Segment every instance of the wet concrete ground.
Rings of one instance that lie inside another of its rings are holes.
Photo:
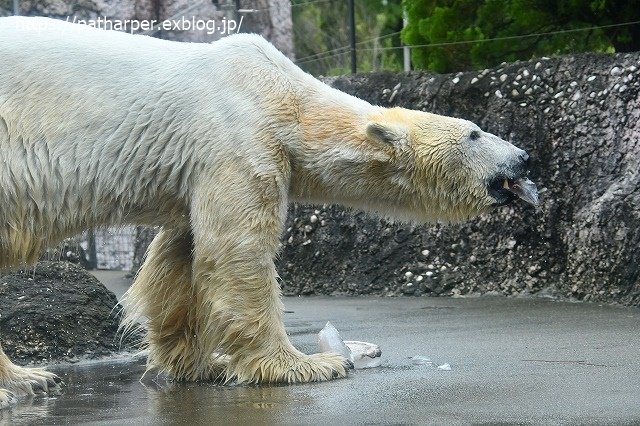
[[[219,424],[242,425],[423,425],[510,424],[539,425],[640,425],[640,309],[556,302],[540,299],[477,298],[473,299],[415,298],[286,298],[286,325],[295,346],[308,353],[317,351],[316,333],[330,320],[345,339],[375,342],[383,348],[382,367],[368,370],[356,370],[346,379],[329,382],[289,386],[216,386],[208,384],[139,383],[144,368],[144,358],[125,357],[117,361],[49,367],[64,379],[66,385],[62,395],[21,400],[17,406],[0,414],[0,424],[38,425],[179,425]],[[452,371],[440,371],[430,365],[414,365],[409,358],[418,355],[428,356],[437,364],[450,363]],[[127,286],[112,287],[119,282],[102,278],[118,293]]]

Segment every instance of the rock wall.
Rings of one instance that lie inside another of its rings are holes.
[[[413,226],[394,224],[334,206],[293,206],[288,220],[280,266],[285,294],[466,295],[480,293],[497,293],[507,295],[540,294],[584,300],[640,305],[640,141],[639,54],[589,54],[507,64],[495,69],[451,75],[439,75],[421,72],[401,74],[369,74],[326,79],[332,86],[382,106],[403,106],[467,119],[527,150],[531,156],[531,177],[541,191],[541,206],[534,208],[519,202],[459,225]]]
[[[241,1],[241,9],[250,6],[249,12],[242,13],[244,19],[242,23],[243,32],[259,34],[268,40],[289,58],[295,59],[295,50],[293,40],[293,26],[291,6],[290,0],[258,0],[246,1]]]
[[[19,14],[25,16],[46,16],[63,20],[70,19],[94,20],[98,19],[147,21],[167,21],[168,27],[151,34],[159,38],[187,42],[211,42],[234,32],[246,32],[259,33],[269,40],[289,57],[294,57],[291,5],[288,0],[276,0],[244,1],[239,5],[246,11],[237,15],[234,2],[220,1],[215,4],[211,1],[169,0],[103,0],[81,1],[57,0],[18,0]],[[14,0],[0,0],[0,17],[14,15]],[[200,27],[194,28],[197,20]],[[229,20],[233,20],[233,25],[229,26]]]

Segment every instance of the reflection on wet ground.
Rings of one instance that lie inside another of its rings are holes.
[[[223,386],[201,383],[171,383],[161,379],[157,385],[150,381],[144,385],[139,380],[145,369],[143,358],[129,358],[114,363],[96,362],[78,365],[52,367],[64,379],[65,385],[62,395],[46,397],[21,398],[19,404],[7,411],[0,413],[0,424],[24,425],[49,424],[63,425],[70,424],[96,425],[105,424],[139,425],[210,424],[216,419],[222,424],[277,425],[283,412],[302,408],[310,401],[302,386]]]
[[[139,381],[145,370],[145,357],[125,357],[108,361],[51,366],[65,381],[62,395],[47,397],[23,398],[11,409],[0,411],[0,425],[353,425],[442,424],[446,425],[497,424],[553,425],[562,424],[640,424],[640,336],[640,309],[590,304],[561,303],[537,299],[481,298],[477,299],[371,298],[287,298],[285,321],[292,343],[305,353],[317,352],[317,333],[330,319],[345,339],[362,340],[379,344],[382,349],[382,367],[365,370],[355,370],[344,380],[289,386],[231,386],[146,380],[144,385]],[[450,363],[452,371],[441,371],[427,363],[415,363],[416,356],[427,357],[439,364]]]

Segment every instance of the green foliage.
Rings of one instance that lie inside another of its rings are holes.
[[[292,0],[292,13],[297,62],[302,68],[314,75],[334,75],[345,74],[351,72],[350,55],[350,35],[348,1],[342,0]],[[402,69],[402,50],[390,49],[394,46],[399,46],[401,42],[399,33],[402,27],[402,11],[401,0],[355,0],[357,55],[357,72],[375,71],[384,69],[398,71]],[[391,37],[385,37],[385,35],[396,33]]]
[[[578,53],[588,51],[619,52],[640,50],[640,25],[618,25],[624,23],[640,20],[640,0],[394,0],[355,0],[356,13],[357,64],[359,72],[382,70],[402,70],[402,43],[419,47],[412,48],[412,66],[442,72],[451,72],[491,67],[500,63],[546,56]],[[350,72],[349,27],[348,0],[291,0],[294,25],[294,39],[298,64],[307,71],[316,75],[332,75]],[[403,7],[406,11],[409,23],[402,31],[402,41],[398,34],[402,28]]]
[[[509,62],[521,59],[526,60],[536,57],[594,51],[623,51],[640,50],[640,25],[619,26],[596,29],[591,28],[640,20],[640,0],[620,1],[606,0],[402,0],[408,16],[408,24],[402,32],[403,41],[409,45],[425,46],[412,48],[412,64],[414,68],[427,68],[441,73],[490,67],[503,62]]]

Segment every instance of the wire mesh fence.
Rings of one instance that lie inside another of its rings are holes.
[[[135,272],[141,266],[147,247],[158,232],[158,228],[153,228],[129,226],[119,227],[103,228],[91,230],[74,237],[67,239],[56,247],[46,251],[43,255],[43,259],[50,260],[68,260],[75,263],[79,263],[87,269],[94,269],[128,271]]]

